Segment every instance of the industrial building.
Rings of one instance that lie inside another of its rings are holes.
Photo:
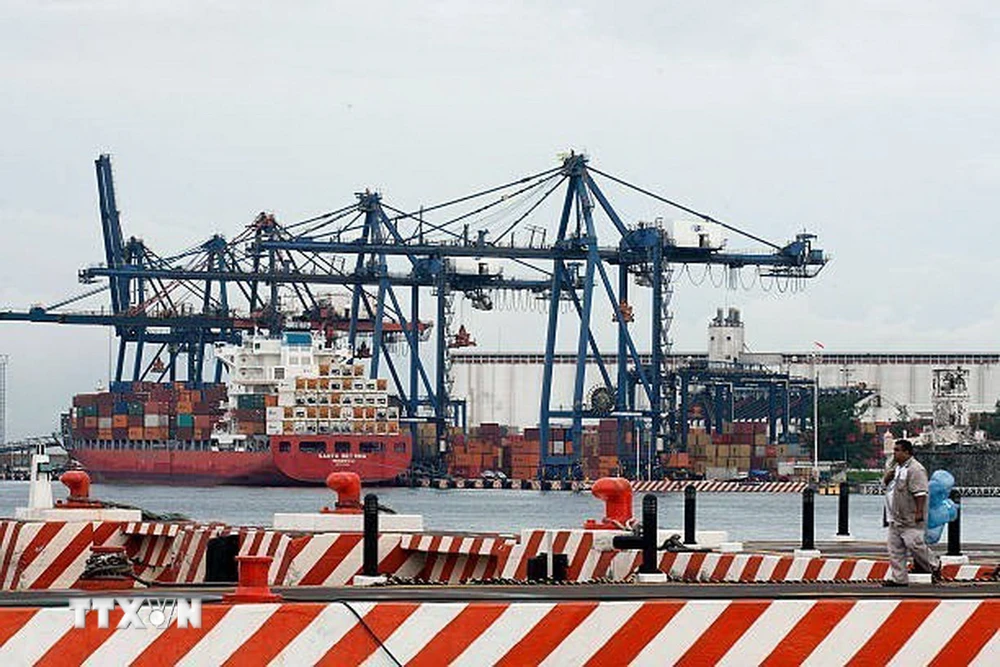
[[[707,352],[679,352],[668,355],[666,365],[670,371],[693,365],[721,367],[729,365],[766,370],[796,378],[818,378],[820,389],[829,388],[863,387],[877,392],[876,399],[868,402],[863,421],[892,422],[905,413],[910,418],[931,418],[934,370],[963,369],[968,379],[968,407],[970,412],[993,412],[1000,395],[1000,353],[974,352],[840,352],[821,350],[805,352],[744,352],[744,329],[737,310],[731,309],[727,315],[720,314],[709,324]],[[471,424],[494,422],[522,427],[536,426],[539,418],[540,389],[545,357],[541,353],[456,352],[451,354],[456,396],[467,397],[468,420]],[[576,354],[556,354],[553,366],[553,403],[570,408],[572,403],[572,386],[576,371]],[[589,360],[587,378],[599,378],[596,363]],[[605,355],[604,364],[614,366],[617,362],[615,355]],[[650,355],[643,355],[644,364]]]

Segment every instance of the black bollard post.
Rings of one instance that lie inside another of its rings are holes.
[[[961,556],[961,495],[957,489],[952,489],[949,497],[957,505],[957,514],[955,519],[948,523],[947,538],[947,556]]]
[[[369,577],[378,577],[378,535],[379,531],[378,506],[378,497],[374,494],[365,494],[363,509],[363,562],[362,575]]]
[[[685,487],[684,496],[684,544],[696,544],[695,534],[696,520],[696,497],[697,491],[693,483]]]
[[[657,500],[654,494],[647,494],[643,497],[642,506],[642,547],[643,551],[642,562],[639,572],[645,574],[660,572],[657,560]]]
[[[804,489],[802,493],[802,539],[801,550],[814,550],[814,522],[815,516],[814,512],[815,506],[814,500],[815,490],[810,486]]]
[[[849,526],[849,486],[846,481],[840,483],[839,487],[838,510],[838,528],[837,535],[850,537]]]

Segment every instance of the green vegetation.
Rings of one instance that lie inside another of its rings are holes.
[[[847,481],[853,484],[857,484],[875,482],[881,481],[882,473],[876,470],[847,470]]]
[[[862,433],[859,419],[863,411],[855,406],[865,395],[854,389],[834,394],[820,395],[818,403],[819,435],[820,458],[824,460],[846,460],[851,465],[865,465],[871,461],[876,452],[873,436]]]

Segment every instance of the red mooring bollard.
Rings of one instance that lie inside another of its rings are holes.
[[[633,494],[631,484],[628,480],[618,477],[614,478],[600,478],[593,485],[591,491],[594,496],[605,502],[605,516],[601,521],[587,520],[584,524],[584,529],[630,530],[635,522],[633,515]]]
[[[89,497],[91,480],[88,474],[82,470],[71,470],[62,474],[59,479],[62,484],[68,488],[68,498],[63,501],[56,502],[57,508],[78,509],[101,508],[103,504],[98,500],[94,500]]]
[[[273,558],[269,556],[237,556],[239,581],[235,592],[223,596],[223,603],[252,603],[275,602],[282,600],[281,596],[274,593],[270,590],[268,583],[268,574]]]
[[[333,509],[325,506],[320,513],[357,514],[362,513],[361,496],[361,481],[359,475],[353,472],[333,472],[328,475],[325,482],[327,487],[337,494],[337,501]]]

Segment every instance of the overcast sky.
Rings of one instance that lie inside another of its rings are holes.
[[[694,287],[686,274],[677,278],[673,335],[676,350],[704,350],[706,324],[718,306],[740,306],[747,321],[747,342],[755,351],[808,349],[816,339],[835,351],[994,351],[1000,324],[992,239],[1000,190],[1000,80],[1000,8],[992,2],[900,2],[502,3],[15,1],[0,1],[0,176],[0,307],[18,309],[77,293],[76,270],[103,259],[92,162],[99,152],[112,152],[124,228],[166,254],[219,232],[232,236],[264,208],[289,222],[347,204],[358,189],[377,188],[391,201],[417,207],[555,166],[558,154],[572,148],[588,153],[594,165],[782,244],[807,227],[835,259],[799,294]],[[90,389],[108,373],[108,332],[98,329],[1,324],[0,351],[10,355],[8,437],[52,431],[71,394]],[[479,317],[458,306],[482,349],[541,350],[538,327]],[[659,211],[629,209],[625,198],[619,212],[629,223]]]

